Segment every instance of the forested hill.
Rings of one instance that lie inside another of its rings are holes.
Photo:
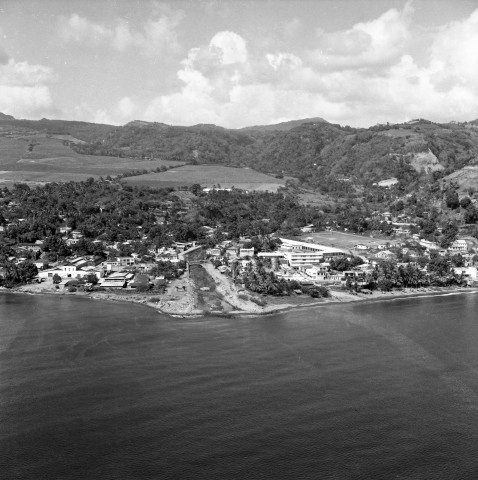
[[[271,126],[259,126],[236,130],[205,124],[183,127],[136,120],[120,127],[88,123],[43,119],[39,121],[18,120],[6,115],[0,115],[0,131],[6,132],[10,129],[67,135],[83,141],[69,145],[78,153],[98,155],[110,155],[135,158],[150,158],[185,161],[189,163],[214,163],[231,166],[248,166],[262,171],[299,177],[303,182],[324,191],[346,189],[353,185],[368,185],[393,176],[407,185],[430,178],[435,180],[468,166],[478,165],[478,122],[438,124],[422,119],[398,125],[379,125],[363,130],[329,123],[320,118],[289,122]]]

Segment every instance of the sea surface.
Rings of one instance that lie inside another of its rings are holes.
[[[328,306],[260,317],[179,319],[163,316],[146,307],[70,297],[31,296],[1,293],[0,302],[0,480],[105,479],[444,479],[478,479],[478,293]]]

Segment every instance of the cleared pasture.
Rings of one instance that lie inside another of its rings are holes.
[[[133,185],[144,185],[161,187],[168,186],[182,186],[186,185],[199,184],[203,187],[233,188],[233,187],[251,191],[271,191],[275,192],[280,187],[285,185],[285,180],[276,178],[254,170],[245,168],[235,168],[216,165],[185,165],[185,166],[159,173],[153,173],[125,178],[126,182]]]
[[[84,181],[91,177],[95,178],[99,178],[100,175],[95,175],[88,173],[60,172],[25,171],[0,171],[0,183],[11,183],[20,182],[41,184],[53,182]]]
[[[62,139],[48,137],[44,135],[28,135],[14,137],[0,137],[0,182],[31,182],[54,182],[83,180],[89,177],[96,178],[100,176],[114,175],[134,170],[154,170],[161,167],[181,166],[185,163],[170,161],[136,159],[105,156],[80,155],[62,143]]]

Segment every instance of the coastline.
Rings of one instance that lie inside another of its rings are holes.
[[[190,284],[191,290],[183,295],[176,301],[170,299],[155,301],[148,301],[152,298],[158,298],[158,296],[141,294],[121,295],[114,292],[73,292],[32,288],[30,284],[10,289],[0,288],[0,292],[31,295],[73,296],[117,303],[128,302],[148,307],[159,313],[173,317],[192,318],[210,315],[223,317],[260,316],[297,310],[309,309],[326,306],[355,303],[369,303],[382,302],[412,298],[423,298],[435,296],[441,296],[478,293],[478,287],[432,287],[386,292],[375,292],[371,295],[361,294],[351,294],[345,291],[331,290],[331,297],[309,302],[300,302],[300,298],[294,297],[299,301],[292,303],[274,303],[275,297],[265,297],[269,303],[263,307],[253,304],[249,309],[238,297],[236,302],[230,302],[231,292],[228,292],[227,300],[231,303],[232,307],[238,307],[227,311],[206,310],[197,307],[197,301],[191,302],[194,298],[194,287]],[[241,307],[239,307],[233,303],[241,303]]]

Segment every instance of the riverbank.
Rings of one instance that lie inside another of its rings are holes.
[[[313,299],[305,295],[296,295],[289,297],[264,297],[255,295],[234,284],[231,278],[222,274],[211,264],[205,264],[201,275],[191,276],[187,273],[182,277],[171,282],[165,293],[139,293],[132,291],[103,291],[86,292],[81,290],[70,292],[66,289],[58,289],[50,282],[20,286],[7,291],[30,294],[40,294],[68,296],[79,296],[106,301],[136,303],[152,308],[158,312],[173,316],[187,317],[202,316],[208,314],[234,316],[271,314],[277,312],[346,303],[386,301],[407,298],[478,292],[477,287],[438,287],[414,288],[384,292],[375,291],[371,294],[354,294],[338,288],[332,288],[330,298]]]

